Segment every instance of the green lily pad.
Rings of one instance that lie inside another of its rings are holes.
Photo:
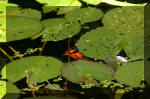
[[[143,81],[144,77],[144,62],[142,61],[136,61],[138,62],[133,62],[124,64],[124,66],[123,66],[118,69],[117,70],[115,74],[114,78],[121,83],[124,83],[132,87],[137,87],[140,83],[142,79]]]
[[[28,84],[30,85],[37,82],[41,82],[46,80],[50,78],[56,77],[56,76],[60,75],[60,71],[61,67],[63,64],[62,62],[54,58],[50,58],[50,57],[46,59],[42,62],[46,61],[45,62],[45,64],[41,65],[43,66],[39,65],[35,67],[34,66],[31,70],[30,69],[28,74],[29,76],[29,80],[28,78],[29,83]]]
[[[80,6],[65,6],[63,7],[59,7],[59,9],[57,13],[58,15],[65,14],[77,8],[80,8]]]
[[[72,22],[79,20],[80,20],[81,25],[82,24],[90,22],[96,21],[102,18],[103,14],[103,12],[99,9],[93,8],[95,7],[91,8],[93,7],[90,7],[86,8],[79,8],[69,11],[71,12],[66,13],[65,18],[67,21]]]
[[[6,81],[2,81],[0,80],[0,99],[3,97],[3,99],[10,99],[10,97],[8,98],[9,95],[8,94],[16,94],[14,95],[15,97],[13,97],[13,99],[17,99],[19,97],[20,89],[17,88],[15,85],[9,82],[6,83]],[[7,94],[6,93],[7,93]],[[17,94],[18,93],[18,94]]]
[[[0,99],[6,94],[6,82],[4,81],[0,81]]]
[[[104,25],[104,27],[108,28],[110,30],[120,34],[136,34],[134,35],[143,34],[144,32],[144,7],[138,7],[134,6],[132,7],[128,7],[116,8],[109,11],[105,14],[103,19],[102,21]]]
[[[2,72],[6,67],[7,71],[7,77],[6,77],[9,81],[13,83],[25,77],[26,77],[26,70],[29,76],[29,82],[30,84],[37,81],[38,82],[40,82],[56,76],[59,75],[61,66],[62,66],[62,62],[57,59],[53,58],[53,57],[37,56],[30,56],[32,57],[28,57],[21,59],[16,60],[10,63],[3,67]]]
[[[104,0],[82,0],[88,4],[91,4],[96,5],[102,2]]]
[[[24,39],[29,38],[40,32],[42,30],[42,26],[40,22],[41,21],[36,20],[36,19],[24,17],[14,16],[7,16],[7,31],[6,29],[7,33],[6,38],[7,42],[13,41],[20,40]]]
[[[81,28],[79,23],[78,22],[70,23],[66,23],[64,19],[62,18],[57,18],[53,19],[49,19],[42,21],[42,23],[45,28],[42,32],[43,34],[43,41],[57,41],[72,37],[73,36],[77,34],[80,30]]]
[[[128,57],[129,57],[133,60],[140,59],[144,59],[144,36],[140,37],[133,35],[132,37],[131,34],[129,38],[129,35],[127,39],[128,43],[124,48],[125,51]]]
[[[80,84],[81,83],[92,84],[96,85],[98,84],[97,81],[110,80],[112,80],[113,76],[113,69],[107,65],[103,64],[90,61],[85,60],[82,60],[78,61],[72,62],[69,64],[65,64],[62,68],[61,73],[63,77],[64,77],[68,80],[74,83]]]
[[[82,36],[81,37],[78,41],[78,43],[77,41],[78,47],[80,51],[81,52],[86,56],[91,58],[100,59],[104,59],[108,57],[109,56],[117,56],[117,55],[120,51],[122,47],[120,47],[120,43],[122,39],[121,39],[122,37],[116,33],[113,32],[103,27],[101,27],[94,30],[90,30],[92,31],[88,32]]]
[[[6,42],[6,6],[3,6],[2,4],[0,11],[1,12],[0,15],[0,42]]]
[[[47,4],[49,6],[70,6],[74,0],[43,0],[45,1],[41,0],[35,0],[38,1],[40,3]]]

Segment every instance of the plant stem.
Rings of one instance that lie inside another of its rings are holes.
[[[45,40],[44,42],[41,49],[40,56],[41,56],[44,49],[47,42]]]
[[[11,46],[8,46],[16,55],[17,51]],[[21,59],[24,57],[20,56],[18,57]]]
[[[4,55],[5,54],[11,61],[14,61],[9,54],[8,55],[6,51],[4,51],[0,46],[0,49]]]

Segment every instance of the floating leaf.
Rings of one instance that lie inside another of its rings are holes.
[[[6,17],[4,16],[0,16],[0,26],[1,24],[0,29],[0,42],[6,42]]]
[[[89,4],[90,4],[96,5],[102,2],[104,0],[82,0],[85,2]]]
[[[1,81],[0,79],[0,99],[6,94],[6,82],[5,81]]]
[[[142,61],[138,61],[136,62],[132,62],[124,64],[124,66],[120,67],[116,72],[114,78],[121,83],[124,83],[132,87],[137,87],[140,83],[143,78],[144,80],[144,62]]]
[[[110,30],[120,34],[135,34],[135,35],[139,34],[143,34],[144,32],[144,7],[139,7],[133,6],[135,7],[128,7],[116,8],[109,11],[105,14],[103,19],[102,21],[104,25],[104,27],[108,28]]]
[[[59,75],[61,66],[62,64],[62,62],[52,57],[38,56],[33,56],[29,57],[21,59],[16,60],[6,65],[2,70],[3,72],[3,69],[7,68],[7,79],[11,82],[13,83],[25,77],[26,75],[26,71],[28,72],[29,76],[29,83],[31,83],[35,81],[39,82],[56,76]]]
[[[63,77],[64,77],[70,81],[74,83],[78,83],[79,84],[83,82],[83,83],[90,84],[95,84],[93,85],[97,84],[97,81],[110,80],[112,80],[113,76],[113,69],[107,65],[94,62],[90,61],[82,60],[78,61],[76,61],[69,64],[65,64],[62,68],[61,72]]]
[[[20,12],[16,13],[16,16],[21,16],[33,18],[36,18],[40,20],[41,19],[41,15],[40,11],[34,9],[26,8],[27,9],[22,9],[18,11]]]
[[[43,13],[48,13],[53,11],[57,11],[58,6],[51,6],[45,5],[41,8],[43,9]]]
[[[38,1],[40,3],[47,4],[49,6],[70,6],[74,0],[43,0],[45,1],[41,0],[35,0]]]
[[[77,8],[80,8],[80,6],[65,6],[63,7],[59,7],[59,9],[57,13],[58,15],[67,13]]]
[[[42,64],[32,68],[33,69],[29,70],[29,80],[28,78],[29,83],[28,84],[30,85],[37,82],[41,82],[46,80],[50,78],[56,77],[56,76],[60,75],[60,69],[63,64],[62,63],[62,62],[54,58],[49,57],[49,58],[46,59],[46,57],[44,61],[43,59],[43,63],[45,61],[44,65],[42,62]],[[41,63],[41,60],[40,61]]]
[[[119,45],[121,40],[121,36],[103,27],[99,27],[101,28],[98,28],[89,32],[88,32],[82,36],[81,37],[78,41],[77,44],[78,42],[78,47],[80,51],[81,52],[86,56],[92,58],[100,59],[104,59],[109,56],[115,56],[119,53],[121,49],[120,45]]]
[[[144,36],[142,37],[138,37],[134,35],[133,36],[129,35],[131,36],[127,38],[128,42],[128,45],[125,46],[124,49],[128,57],[130,57],[130,58],[135,60],[136,59],[144,59]]]
[[[81,24],[82,24],[95,21],[99,20],[101,17],[102,19],[103,13],[100,9],[93,8],[95,7],[91,8],[93,7],[89,7],[87,8],[81,8],[75,9],[69,12],[65,15],[65,19],[70,22],[74,22],[75,21],[80,20]]]
[[[79,23],[78,22],[70,23],[66,23],[64,19],[62,18],[57,18],[53,19],[49,19],[42,21],[42,25],[43,24],[45,28],[42,33],[43,33],[43,41],[57,41],[72,37],[73,36],[79,32],[81,28]]]
[[[42,28],[42,26],[40,22],[41,21],[36,20],[36,19],[24,17],[12,16],[7,16],[7,31],[6,29],[7,33],[7,40],[6,38],[7,42],[8,42],[12,41],[25,39],[31,37],[36,34],[40,32]]]

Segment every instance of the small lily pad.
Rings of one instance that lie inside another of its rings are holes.
[[[133,60],[140,59],[144,59],[144,36],[139,37],[134,35],[132,37],[131,35],[126,39],[128,40],[128,44],[124,47],[124,49],[128,57],[129,57]]]
[[[56,41],[63,40],[67,38],[69,38],[75,35],[79,32],[81,28],[79,23],[77,22],[72,23],[68,23],[62,18],[53,18],[55,19],[51,19],[43,20],[42,23],[45,28],[42,32],[43,36],[43,41]]]
[[[144,62],[142,61],[135,61],[137,62],[132,62],[124,64],[124,66],[123,66],[118,69],[117,70],[115,73],[115,74],[114,78],[121,83],[124,83],[132,87],[137,87],[144,78]]]
[[[92,7],[94,8],[90,7],[87,7],[89,8],[79,8],[72,10],[65,15],[65,19],[70,22],[79,21],[80,21],[81,25],[82,24],[90,22],[96,21],[102,18],[103,14],[103,12],[99,9]]]

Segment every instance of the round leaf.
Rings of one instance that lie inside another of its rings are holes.
[[[109,56],[118,56],[116,55],[120,52],[121,48],[119,44],[120,40],[121,40],[121,36],[103,27],[99,27],[101,28],[98,28],[89,32],[88,32],[81,37],[78,41],[77,44],[78,42],[78,47],[80,51],[81,52],[86,56],[91,58],[100,59],[104,59]]]
[[[102,21],[104,25],[104,27],[108,28],[110,30],[120,34],[135,34],[135,35],[139,34],[143,34],[144,32],[144,7],[138,7],[134,6],[132,7],[128,7],[116,8],[109,11],[105,14],[103,19]]]
[[[101,17],[102,19],[103,13],[100,9],[93,8],[95,7],[91,8],[93,7],[89,7],[87,8],[79,8],[72,10],[65,15],[65,19],[70,22],[74,22],[75,21],[80,20],[81,24],[82,24],[95,21],[99,20]]]
[[[18,40],[25,39],[31,37],[36,34],[40,32],[42,28],[42,27],[39,21],[35,19],[31,18],[23,17],[11,16],[7,16],[7,36],[6,34],[7,38],[7,42]]]
[[[42,33],[43,33],[43,41],[57,41],[72,37],[73,36],[79,32],[81,28],[79,23],[78,22],[70,23],[66,23],[64,19],[62,18],[54,18],[56,19],[51,19],[45,20],[41,23],[43,24],[45,28]]]
[[[26,71],[29,76],[30,82],[39,81],[39,82],[43,80],[47,80],[48,79],[56,76],[59,75],[61,66],[62,66],[62,62],[52,57],[38,56],[30,56],[32,57],[28,57],[21,59],[16,60],[6,65],[2,70],[6,68],[7,70],[7,77],[6,77],[9,81],[13,83],[25,77],[26,75]],[[32,81],[31,79],[32,77]]]

